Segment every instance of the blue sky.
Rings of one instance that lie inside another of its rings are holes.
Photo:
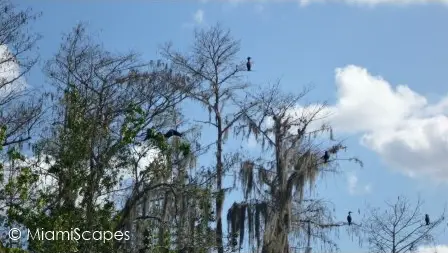
[[[447,201],[448,163],[448,142],[446,137],[448,133],[447,102],[443,103],[448,95],[448,34],[445,29],[448,22],[448,6],[441,4],[430,5],[392,4],[400,1],[388,0],[379,5],[367,5],[362,2],[382,2],[358,0],[358,6],[342,0],[337,3],[312,3],[307,6],[301,6],[296,2],[259,1],[231,3],[223,1],[209,1],[205,3],[192,1],[77,1],[22,1],[18,4],[43,12],[43,17],[32,27],[44,36],[39,43],[41,59],[48,59],[58,50],[62,34],[67,32],[80,21],[89,23],[89,32],[94,32],[109,50],[120,52],[131,50],[140,51],[147,60],[157,58],[157,48],[159,44],[171,40],[178,49],[188,48],[194,27],[205,27],[219,21],[226,27],[231,29],[234,36],[242,41],[241,59],[250,55],[255,63],[254,70],[247,78],[254,83],[264,83],[280,78],[285,91],[299,92],[302,85],[313,83],[316,89],[307,97],[307,101],[328,101],[338,113],[334,121],[338,127],[340,136],[348,137],[349,154],[360,157],[365,165],[363,169],[351,164],[342,164],[342,175],[327,177],[319,183],[319,195],[332,200],[337,208],[337,215],[343,221],[349,210],[355,211],[368,203],[381,206],[384,200],[394,200],[398,195],[405,194],[412,199],[420,195],[425,201],[425,212],[435,215],[442,210]],[[342,252],[363,252],[356,240],[352,240],[341,231],[339,246]],[[45,80],[39,69],[34,69],[28,80],[32,84],[39,84]],[[438,244],[448,244],[448,233],[438,237]],[[397,90],[396,85],[406,85]],[[362,115],[368,111],[369,118]]]

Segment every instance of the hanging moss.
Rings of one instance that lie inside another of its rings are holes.
[[[244,241],[245,228],[246,214],[246,205],[242,204],[239,206],[239,210],[240,216],[238,217],[239,227],[239,237],[240,235],[239,242],[240,248]]]
[[[263,202],[250,204],[251,203],[237,203],[235,202],[228,211],[227,215],[228,229],[231,236],[231,243],[234,249],[236,245],[240,245],[240,249],[244,242],[246,221],[247,221],[248,232],[248,236],[249,244],[253,246],[253,241],[255,238],[257,242],[257,246],[260,246],[261,238],[261,225],[264,220],[264,225],[266,224],[267,210],[267,204]],[[239,240],[237,241],[238,236]]]
[[[248,204],[247,208],[247,212],[248,228],[248,235],[249,245],[253,245],[254,229],[253,219],[254,219],[253,213],[253,209],[250,204],[249,206]]]
[[[240,172],[241,182],[242,186],[244,190],[244,195],[246,200],[252,191],[254,186],[253,177],[254,169],[255,165],[254,162],[250,161],[246,161],[242,163]]]
[[[240,211],[240,206],[238,203],[234,202],[230,209],[228,211],[227,216],[228,228],[231,239],[231,245],[234,250],[238,243],[237,241],[237,237],[240,229],[240,223],[239,225],[241,212]]]
[[[255,210],[255,228],[255,237],[257,241],[257,245],[259,246],[261,241],[260,234],[260,212],[259,208],[256,207]]]

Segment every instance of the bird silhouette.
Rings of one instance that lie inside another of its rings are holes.
[[[183,134],[173,129],[171,129],[164,134],[163,135],[166,139],[168,139],[173,136],[183,137]],[[145,139],[144,139],[145,141],[149,139],[154,138],[155,132],[156,131],[152,128],[151,128],[147,130],[147,133]],[[157,132],[157,134],[161,135],[163,134],[161,132]]]
[[[305,131],[305,130],[304,126],[303,128],[298,128],[297,131],[297,135],[300,137],[302,137]]]
[[[425,214],[425,221],[426,225],[429,225],[430,223],[430,219],[428,214]]]
[[[322,158],[324,161],[324,163],[327,163],[328,162],[330,157],[328,151],[325,151],[324,156],[323,154]]]
[[[351,210],[350,212],[348,212],[347,220],[349,227],[351,225],[352,221],[351,212],[352,214]]]
[[[251,57],[247,57],[247,64],[246,62],[247,71],[251,71],[251,64],[252,66],[250,59],[251,61]]]
[[[175,136],[182,137],[182,133],[179,132],[173,129],[170,129],[169,131],[164,134],[165,138],[167,138],[167,139],[173,136]]]

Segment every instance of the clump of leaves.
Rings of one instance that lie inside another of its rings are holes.
[[[132,105],[128,110],[128,111],[125,117],[124,123],[122,127],[121,132],[123,140],[124,143],[131,144],[134,140],[140,130],[141,130],[145,123],[146,114],[142,108],[138,106]]]
[[[190,143],[184,142],[182,142],[181,144],[180,142],[179,149],[184,156],[188,156],[191,152],[191,148]]]

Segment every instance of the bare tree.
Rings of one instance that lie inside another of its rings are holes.
[[[25,143],[30,140],[32,136],[42,112],[43,99],[40,95],[37,90],[32,88],[25,78],[32,68],[36,63],[38,59],[36,52],[34,51],[36,44],[40,37],[37,33],[30,31],[29,24],[41,15],[34,12],[30,9],[19,9],[15,4],[8,0],[0,0],[0,152],[6,147],[9,153],[1,160],[6,164],[0,164],[0,178],[2,182],[0,193],[1,209],[4,210],[10,205],[12,198],[8,191],[8,185],[10,181],[16,179],[18,169],[14,165],[11,161],[10,157],[23,158],[18,152]],[[12,222],[9,216],[5,223],[7,226]],[[5,249],[0,249],[1,252],[10,252]],[[9,240],[8,246],[12,240]]]
[[[311,250],[311,246],[320,245],[324,252],[334,252],[338,250],[338,245],[332,236],[332,232],[336,232],[337,228],[347,225],[346,223],[334,219],[333,215],[335,207],[331,202],[321,199],[307,197],[302,200],[297,199],[293,200],[291,223],[291,228],[292,238],[291,243],[295,248]]]
[[[233,39],[229,31],[224,29],[218,24],[209,29],[195,32],[194,44],[189,54],[185,54],[173,51],[168,44],[163,50],[164,55],[172,65],[173,69],[189,77],[187,85],[183,87],[186,94],[192,99],[201,103],[209,112],[209,119],[201,122],[216,129],[216,189],[218,193],[216,200],[216,242],[219,253],[224,253],[223,241],[222,220],[222,211],[225,195],[223,183],[223,179],[226,168],[224,161],[224,153],[223,148],[230,129],[242,116],[247,107],[241,106],[242,110],[233,111],[229,110],[227,106],[231,107],[231,103],[237,100],[238,91],[242,91],[249,86],[241,80],[241,73],[244,69],[243,63],[238,61],[238,53],[240,49],[240,44],[238,40]]]
[[[432,242],[434,239],[433,234],[436,228],[440,226],[444,219],[445,210],[431,221],[427,224],[425,220],[425,215],[422,211],[423,202],[418,198],[416,205],[411,204],[410,200],[400,195],[394,203],[386,202],[387,207],[384,211],[377,208],[369,208],[366,218],[362,225],[364,233],[366,233],[368,242],[370,248],[370,252],[379,253],[398,253],[415,252],[419,246],[425,243]]]
[[[33,51],[40,36],[29,30],[28,24],[40,16],[40,13],[35,13],[30,9],[22,10],[18,10],[16,6],[7,0],[0,0],[0,103],[0,124],[5,130],[1,146],[8,146],[12,144],[22,143],[31,139],[31,130],[41,113],[42,100],[36,94],[25,81],[25,76],[35,64],[38,58]]]
[[[234,234],[240,232],[240,245],[243,239],[246,209],[250,209],[255,215],[248,213],[249,229],[249,237],[252,237],[252,231],[254,231],[263,253],[286,253],[290,251],[289,236],[292,231],[292,224],[294,220],[298,229],[297,221],[306,220],[306,217],[291,217],[300,214],[305,187],[313,185],[318,175],[327,172],[336,171],[338,160],[345,160],[338,157],[338,152],[347,148],[333,139],[331,128],[322,121],[326,117],[325,104],[307,106],[298,104],[307,93],[307,88],[300,94],[284,94],[279,88],[279,83],[272,87],[253,96],[253,104],[257,105],[254,109],[245,115],[244,122],[237,126],[237,132],[246,136],[253,135],[261,144],[265,153],[261,158],[247,160],[241,165],[240,177],[245,195],[245,202],[236,204],[228,212],[229,226]],[[330,141],[324,141],[322,134],[329,133]],[[261,240],[260,223],[264,228],[262,242]],[[264,224],[259,221],[260,216],[264,218]],[[350,157],[349,160],[359,161]],[[252,223],[256,225],[252,230]],[[294,213],[294,209],[299,212]]]

